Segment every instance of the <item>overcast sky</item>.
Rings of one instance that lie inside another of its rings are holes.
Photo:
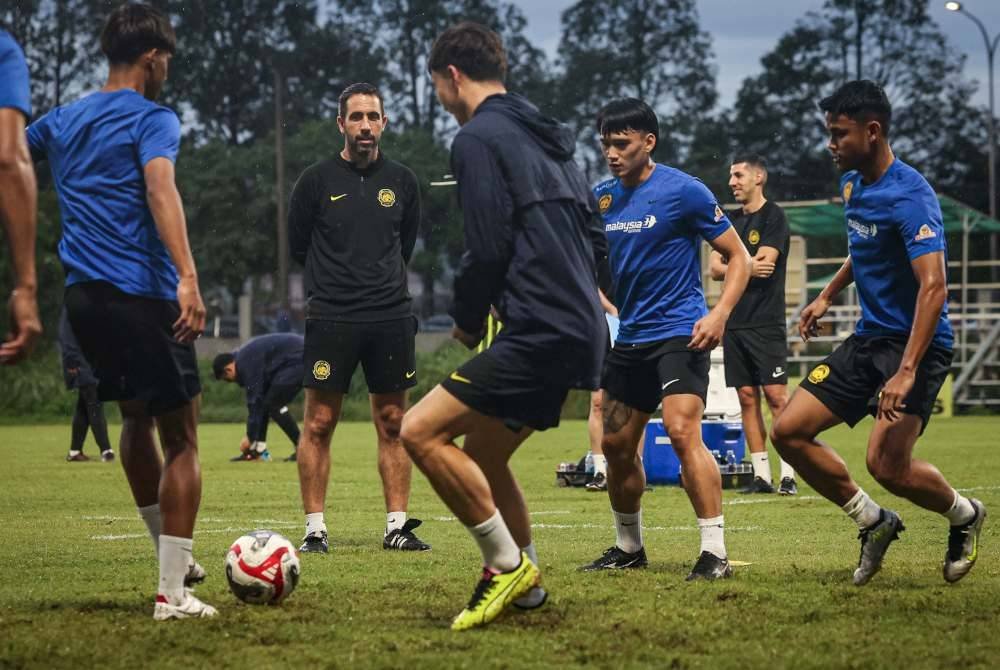
[[[702,27],[712,36],[718,71],[718,83],[722,106],[731,105],[744,78],[760,71],[760,58],[773,48],[779,37],[808,11],[822,6],[824,0],[697,0]],[[944,0],[931,0],[931,14],[956,48],[960,48],[967,54],[966,75],[979,81],[980,87],[974,99],[977,104],[987,104],[987,78],[986,49],[979,31],[971,20],[965,16],[944,9]],[[560,13],[574,3],[570,0],[513,0],[522,10],[528,20],[527,35],[551,56],[555,56],[560,36]],[[992,36],[1000,32],[1000,0],[968,0],[963,3],[964,8],[982,20]],[[995,64],[1000,70],[1000,57]]]

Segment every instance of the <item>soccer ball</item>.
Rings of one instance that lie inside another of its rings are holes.
[[[253,604],[278,604],[291,594],[298,582],[300,569],[299,557],[294,545],[282,535],[266,530],[255,530],[237,539],[230,548],[226,557],[226,575],[229,586],[234,595],[242,601]]]

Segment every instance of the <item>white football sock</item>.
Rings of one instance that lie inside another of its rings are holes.
[[[73,449],[69,450],[69,455],[70,457],[74,457],[82,453],[82,450],[71,450]]]
[[[751,459],[755,476],[759,477],[768,483],[772,483],[772,477],[767,450],[762,452],[751,452]]]
[[[159,555],[159,539],[161,531],[161,522],[160,509],[158,503],[151,505],[137,508],[138,511],[146,526],[154,545],[155,552]]]
[[[701,543],[700,552],[708,551],[721,559],[725,559],[727,555],[724,542],[724,517],[721,515],[716,517],[704,519],[699,518],[697,521],[701,537]]]
[[[638,552],[643,547],[641,513],[641,509],[635,513],[620,513],[612,509],[612,513],[616,531],[616,546],[623,551],[630,554]]]
[[[386,536],[394,530],[402,528],[407,519],[407,514],[405,511],[387,512],[387,517],[385,535]]]
[[[193,560],[192,552],[193,548],[193,540],[189,538],[183,538],[160,534],[159,546],[159,595],[165,596],[171,604],[179,604],[185,598],[184,585],[184,579]]]
[[[306,536],[311,535],[326,531],[327,529],[324,519],[324,512],[318,512],[316,513],[309,513],[305,515],[306,521]]]
[[[467,527],[480,549],[486,566],[501,572],[508,572],[518,567],[521,561],[521,551],[517,544],[514,540],[498,509],[488,520],[476,525]]]
[[[535,586],[522,597],[514,601],[515,606],[527,609],[532,609],[542,604],[546,597],[546,591],[540,586]],[[535,565],[539,566],[538,558],[536,549],[533,542],[521,549]]]
[[[954,501],[951,507],[944,515],[949,521],[951,526],[958,526],[967,524],[974,518],[976,513],[975,509],[967,497],[962,496],[956,491],[954,491]]]
[[[594,454],[593,456],[594,468],[595,474],[600,473],[607,475],[607,461],[606,457],[602,454]]]
[[[795,472],[791,465],[790,465],[782,459],[779,458],[780,466],[780,478],[783,479],[789,478],[791,479],[795,479]]]
[[[260,454],[267,450],[267,446],[266,441],[256,441],[251,445],[251,449],[254,450],[259,454]]]
[[[863,530],[875,524],[879,521],[881,514],[881,507],[871,499],[860,487],[857,493],[842,508],[849,517],[856,522],[859,528]]]

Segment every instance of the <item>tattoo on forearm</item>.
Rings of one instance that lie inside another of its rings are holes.
[[[603,407],[603,427],[605,434],[613,434],[618,432],[626,426],[630,419],[633,412],[632,408],[618,400],[607,398],[605,405]]]

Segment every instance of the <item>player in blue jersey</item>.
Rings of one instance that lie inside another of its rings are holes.
[[[0,344],[0,364],[13,364],[23,359],[30,351],[41,332],[36,296],[35,237],[37,194],[35,177],[25,137],[25,127],[31,115],[29,77],[27,65],[22,50],[10,34],[0,28],[0,219],[6,232],[14,273],[14,288],[8,302],[10,336]]]
[[[855,333],[809,373],[772,429],[772,440],[782,455],[808,483],[827,499],[840,506],[860,528],[861,554],[852,579],[856,585],[866,584],[881,566],[886,550],[904,528],[898,514],[879,506],[851,478],[842,459],[816,436],[843,421],[852,427],[868,414],[876,416],[867,451],[867,470],[889,491],[949,519],[950,530],[943,570],[945,581],[956,582],[971,570],[978,555],[978,540],[987,511],[981,502],[961,496],[932,464],[913,458],[913,450],[930,417],[935,400],[951,365],[953,334],[947,317],[946,248],[941,209],[933,189],[918,172],[895,157],[888,142],[892,108],[882,88],[871,81],[852,81],[821,102],[830,136],[829,148],[838,167],[844,172],[841,181],[850,256],[817,298],[803,310],[798,328],[804,341],[813,336],[835,297],[853,281],[862,311]]]
[[[214,616],[216,610],[193,596],[185,586],[205,576],[192,557],[192,535],[202,492],[196,433],[201,389],[193,342],[204,329],[205,312],[188,241],[183,208],[173,175],[180,139],[180,125],[175,113],[154,103],[164,84],[177,41],[168,19],[147,4],[124,4],[110,14],[101,34],[101,47],[110,65],[107,83],[101,90],[50,112],[27,128],[32,154],[49,162],[59,199],[63,232],[58,251],[66,272],[65,306],[71,327],[99,382],[99,399],[119,401],[122,417],[120,455],[135,501],[158,550],[160,574],[154,619]],[[164,456],[162,463],[153,431],[158,432]]]
[[[708,188],[699,179],[652,160],[658,141],[659,121],[648,104],[632,98],[612,101],[600,111],[596,123],[612,179],[593,189],[605,224],[614,289],[613,300],[621,319],[617,340],[606,360],[602,377],[604,430],[603,449],[608,462],[608,489],[617,535],[616,544],[583,570],[636,568],[647,565],[641,530],[641,500],[646,481],[637,446],[651,414],[662,404],[665,428],[683,468],[685,488],[694,509],[701,534],[701,552],[687,580],[724,578],[731,574],[724,542],[720,473],[714,460],[701,441],[701,423],[708,387],[710,352],[722,339],[729,314],[739,300],[749,280],[750,258],[740,239]],[[701,284],[699,250],[702,238],[728,260],[727,282],[717,305],[708,312]]]

